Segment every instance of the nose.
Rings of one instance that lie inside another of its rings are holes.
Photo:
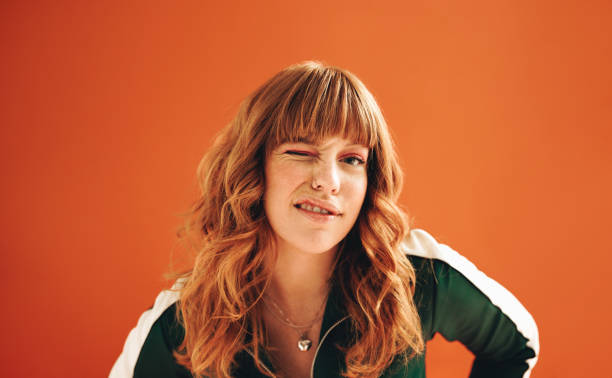
[[[329,162],[321,161],[313,167],[312,180],[312,187],[314,190],[332,194],[337,194],[340,188],[340,173],[335,161]]]

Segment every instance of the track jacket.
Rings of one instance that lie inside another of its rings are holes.
[[[539,352],[538,330],[532,317],[516,298],[507,290],[480,271],[468,260],[447,246],[439,243],[424,230],[413,230],[403,246],[416,271],[417,280],[414,299],[420,316],[425,341],[430,341],[437,332],[449,341],[460,340],[475,356],[470,377],[529,377]],[[152,308],[143,313],[136,326],[129,334],[122,352],[111,371],[110,378],[142,377],[151,378],[159,377],[170,378],[193,377],[188,371],[174,361],[172,352],[181,342],[184,335],[183,329],[177,323],[175,317],[178,292],[166,290],[159,294]],[[350,338],[348,317],[341,303],[339,294],[332,288],[324,314],[320,338],[311,369],[311,377],[327,378],[340,377],[345,367],[345,359],[337,345],[346,346]],[[381,377],[425,378],[425,359],[422,355],[405,363],[399,355]],[[250,351],[244,351],[236,356],[237,367],[233,373],[233,377],[265,377],[256,368]],[[262,352],[264,364],[272,370],[271,365]]]

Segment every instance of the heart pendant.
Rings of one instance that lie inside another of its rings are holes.
[[[308,339],[304,338],[300,338],[302,339],[298,340],[298,347],[300,351],[308,351],[310,348],[312,344],[312,341]]]

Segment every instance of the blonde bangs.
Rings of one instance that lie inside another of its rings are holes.
[[[379,138],[378,131],[380,127],[377,123],[381,121],[380,111],[372,96],[358,79],[348,73],[339,71],[330,67],[313,66],[311,70],[305,72],[286,90],[268,115],[267,123],[270,130],[266,144],[269,151],[282,143],[295,142],[319,143],[329,137],[340,136],[354,143],[363,145],[371,149],[377,144]]]

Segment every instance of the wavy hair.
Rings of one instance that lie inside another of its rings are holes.
[[[273,250],[273,233],[263,209],[265,155],[281,143],[307,140],[316,143],[332,136],[341,136],[369,147],[367,193],[358,219],[338,250],[332,279],[340,288],[344,305],[350,317],[353,341],[346,349],[346,377],[377,376],[400,354],[410,358],[421,353],[424,347],[418,314],[412,298],[415,282],[415,271],[399,246],[409,231],[406,217],[397,204],[402,182],[402,175],[388,129],[376,101],[360,80],[348,71],[314,62],[306,62],[283,69],[243,101],[236,116],[220,133],[198,167],[201,196],[194,206],[185,227],[186,235],[195,235],[197,250],[193,268],[186,274],[176,314],[185,329],[185,336],[175,355],[179,363],[187,367],[196,376],[230,376],[238,353],[246,349],[253,354],[258,370],[270,376],[261,362],[258,351],[267,344],[259,303],[271,277],[271,269],[264,264],[264,252]]]

